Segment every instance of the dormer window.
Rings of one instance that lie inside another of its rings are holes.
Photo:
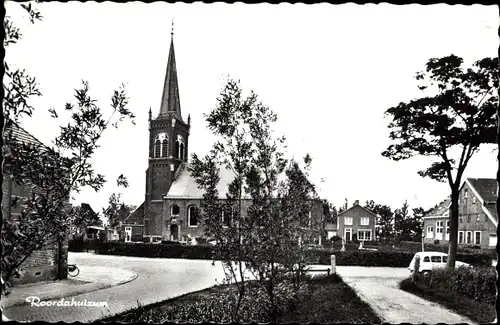
[[[167,157],[168,155],[168,136],[164,133],[160,133],[155,137],[154,146],[154,158]]]

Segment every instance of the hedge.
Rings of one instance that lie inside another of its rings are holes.
[[[89,239],[85,240],[81,239],[72,239],[68,241],[68,251],[73,252],[83,252],[89,250],[94,250],[98,249],[98,247],[102,242],[98,239]]]
[[[496,294],[496,272],[494,268],[465,268],[461,267],[454,270],[443,269],[432,273],[430,284],[436,290],[443,293],[455,292],[475,301],[491,304],[495,304]]]
[[[96,253],[101,254],[114,255],[157,258],[174,258],[197,259],[212,259],[212,246],[199,245],[195,246],[188,246],[176,244],[169,244],[161,243],[157,244],[145,243],[135,243],[113,242],[102,242],[96,250]]]
[[[336,265],[347,266],[373,266],[396,267],[408,267],[415,253],[407,252],[395,252],[373,251],[346,251],[344,252],[335,252],[336,260]],[[492,266],[492,260],[490,255],[486,253],[477,253],[473,254],[469,253],[459,253],[457,256],[457,260],[476,266]],[[330,265],[332,253],[327,251],[316,251],[317,260],[317,264]]]

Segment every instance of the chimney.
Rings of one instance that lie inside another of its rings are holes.
[[[359,200],[355,200],[354,205],[356,205],[354,206],[359,205]]]

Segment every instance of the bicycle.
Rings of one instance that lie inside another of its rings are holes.
[[[68,264],[68,274],[72,277],[76,277],[80,272],[79,268],[75,265],[77,264]]]

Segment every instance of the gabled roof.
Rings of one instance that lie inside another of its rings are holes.
[[[448,217],[451,204],[451,200],[449,197],[437,205],[439,206],[436,207],[423,217],[423,219],[441,217]]]
[[[203,197],[204,191],[198,187],[198,185],[189,171],[189,163],[182,163],[179,167],[174,176],[174,180],[165,198],[170,199],[202,199]],[[219,175],[220,179],[217,185],[217,190],[219,194],[219,198],[224,199],[227,197],[228,191],[228,187],[235,178],[236,175],[233,171],[228,169],[223,166],[219,166]],[[278,176],[278,181],[283,181],[287,178],[284,172]],[[251,195],[244,190],[243,199],[251,199]],[[313,196],[311,200],[317,200],[317,197]]]
[[[124,219],[123,223],[126,224],[130,223],[135,221],[140,223],[141,224],[143,223],[144,213],[144,201],[142,204],[133,211]]]
[[[498,184],[496,179],[486,179],[484,178],[480,179],[468,178],[467,181],[469,185],[480,199],[485,202],[496,202],[497,198],[497,194]]]
[[[37,139],[32,135],[21,127],[20,125],[15,122],[11,120],[5,119],[5,127],[3,131],[3,140],[8,141],[9,132],[10,133],[12,141],[18,143],[34,144],[43,148],[47,148],[47,146]]]
[[[358,204],[354,205],[346,210],[338,214],[338,217],[356,207],[358,207],[366,211],[376,217],[378,217],[377,214],[376,214],[370,210]]]
[[[198,185],[188,169],[189,164],[185,163],[179,167],[178,172],[174,177],[174,181],[171,186],[166,198],[171,199],[191,198],[195,199],[199,199],[203,198],[204,191],[198,187]],[[229,184],[235,179],[235,173],[225,168],[220,168],[219,173],[220,179],[217,188],[220,198],[226,198]],[[248,193],[244,193],[244,199],[250,199],[251,197]]]
[[[492,222],[496,226],[498,226],[498,215],[496,205],[497,194],[498,188],[498,182],[494,179],[486,179],[484,178],[480,179],[468,178],[463,184],[467,183],[478,199],[482,205],[482,209]]]

